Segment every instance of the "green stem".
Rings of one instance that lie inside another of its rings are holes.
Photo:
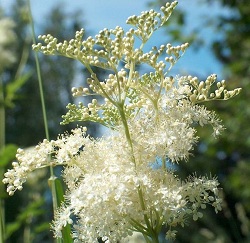
[[[143,215],[145,223],[146,224],[148,233],[150,234],[151,242],[158,243],[158,235],[153,228],[153,225],[151,225],[150,221],[146,213],[144,213],[146,210],[145,202],[144,201],[142,189],[140,184],[137,189],[138,194],[139,198],[140,205],[143,212]],[[131,150],[131,157],[135,167],[135,172],[136,170],[136,162],[134,154],[134,150],[132,140],[131,138],[129,129],[125,113],[123,107],[124,109],[123,105],[122,105],[118,107],[122,120],[125,131],[126,138]],[[146,237],[145,235],[144,237]]]
[[[35,59],[36,65],[37,74],[39,86],[40,94],[42,109],[44,123],[45,131],[46,136],[47,140],[50,140],[49,135],[48,124],[47,119],[46,108],[44,99],[44,95],[42,81],[41,74],[40,65],[37,52],[34,52]],[[57,197],[55,181],[56,180],[52,179],[51,182],[51,188],[52,196],[53,208],[54,212],[55,212],[58,206],[57,202]],[[32,36],[33,44],[36,44],[35,35],[34,21],[33,20],[30,2],[30,0],[27,0],[29,10],[29,14],[32,31]],[[54,178],[54,173],[52,165],[50,165],[50,178]],[[55,241],[59,243],[63,241],[61,239],[58,239]]]
[[[28,59],[29,54],[30,40],[27,36],[27,38],[25,40],[23,47],[23,48],[19,64],[15,75],[14,80],[16,80],[21,74],[23,70],[24,69]]]
[[[1,78],[0,79],[0,152],[3,148],[4,150],[5,142],[5,110],[4,99],[3,82]],[[5,233],[5,207],[4,200],[1,196],[0,201],[0,243],[4,243]],[[4,171],[2,167],[0,167],[0,180],[2,181]],[[1,195],[3,195],[4,189],[3,184],[1,184],[0,187],[0,191]]]
[[[5,110],[4,99],[3,82],[1,78],[0,79],[0,149],[2,149],[5,145]]]
[[[95,80],[98,85],[98,86],[101,90],[103,92],[103,96],[109,100],[112,104],[116,106],[116,105],[115,101],[112,100],[110,96],[106,93],[105,89],[100,85],[100,83],[99,79],[98,79],[90,66],[90,65],[87,64],[82,62],[85,66],[91,75],[91,76],[93,75],[94,80]]]
[[[40,93],[41,102],[43,115],[44,124],[46,137],[49,141],[49,135],[47,119],[46,109],[45,105],[44,96],[43,88],[41,74],[40,65],[37,52],[34,52],[36,67],[38,80]],[[36,37],[35,32],[33,19],[30,4],[30,0],[27,0],[29,9],[30,20],[32,29],[32,36],[33,44],[36,44],[35,35]]]
[[[0,201],[0,221],[1,219],[0,225],[1,223],[0,228],[0,243],[4,243],[5,233],[5,206],[4,199],[1,198]]]
[[[159,243],[158,233],[157,235],[156,232],[152,232],[154,233],[149,235],[151,236],[148,236],[144,234],[143,235],[144,238],[147,243]]]

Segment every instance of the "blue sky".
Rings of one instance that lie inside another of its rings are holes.
[[[70,12],[79,9],[83,11],[84,27],[93,34],[104,28],[113,28],[118,25],[127,28],[125,22],[128,16],[141,13],[140,12],[149,8],[147,5],[150,0],[131,1],[133,0],[90,0],[92,1],[80,0],[30,0],[33,14],[36,23],[42,22],[44,18],[51,8],[59,3]],[[216,36],[211,29],[208,28],[203,30],[203,34],[206,38],[206,45],[198,51],[194,51],[190,47],[181,60],[180,60],[175,69],[179,70],[180,73],[189,73],[202,76],[208,75],[212,73],[217,73],[219,77],[223,79],[222,72],[222,67],[214,57],[213,58],[212,52],[209,47],[211,40]],[[188,25],[185,31],[187,34],[204,20],[204,15],[210,15],[216,17],[217,14],[222,12],[228,14],[226,9],[222,9],[217,3],[209,6],[202,4],[200,4],[201,0],[194,0],[190,1],[184,0],[179,0],[178,8],[184,9],[188,15]],[[155,44],[166,44],[161,42],[161,40],[166,41],[166,32],[160,30],[154,37],[157,43]],[[1,0],[1,6],[7,9],[15,1],[13,0]],[[208,6],[209,8],[212,11],[208,11]]]

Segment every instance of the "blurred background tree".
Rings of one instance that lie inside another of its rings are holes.
[[[217,140],[213,140],[210,135],[211,131],[207,128],[201,128],[198,135],[202,138],[194,152],[194,156],[190,158],[190,162],[180,164],[178,172],[184,179],[195,170],[197,174],[205,175],[209,171],[213,175],[217,175],[222,187],[225,201],[222,212],[217,215],[207,209],[203,212],[204,216],[201,220],[194,222],[190,219],[187,220],[189,226],[184,228],[180,228],[180,235],[177,234],[177,242],[186,243],[214,242],[225,243],[236,243],[250,242],[250,127],[249,123],[250,117],[250,6],[248,0],[198,0],[198,4],[207,6],[208,12],[200,22],[201,24],[191,35],[185,36],[183,30],[186,26],[188,17],[185,11],[180,10],[176,16],[175,20],[171,19],[166,29],[166,33],[170,34],[172,39],[178,42],[191,41],[191,46],[202,48],[202,44],[208,36],[202,36],[201,32],[206,28],[212,28],[214,33],[212,37],[211,48],[214,54],[223,65],[224,69],[223,77],[227,80],[229,88],[242,87],[242,93],[237,97],[229,101],[211,102],[207,105],[210,109],[215,110],[222,120],[226,129],[221,136]],[[216,17],[208,13],[213,10],[215,3],[226,9],[229,14],[224,15],[220,14]],[[166,0],[151,1],[151,5],[157,5],[161,6]],[[203,25],[205,18],[207,25]]]

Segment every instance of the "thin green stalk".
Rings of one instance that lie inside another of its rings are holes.
[[[0,149],[2,149],[5,145],[5,111],[4,100],[3,83],[2,79],[0,77]]]
[[[0,150],[2,150],[4,148],[5,144],[5,110],[4,101],[3,82],[1,78],[0,79]],[[2,198],[0,198],[0,243],[4,243],[5,233],[5,210],[4,199]],[[0,179],[2,182],[3,174],[3,169],[4,168],[0,167]],[[4,184],[1,184],[0,189],[1,194],[2,194],[4,190],[3,185]]]
[[[125,131],[125,134],[131,150],[132,159],[136,170],[136,163],[134,155],[134,150],[133,145],[130,134],[129,129],[126,118],[124,110],[122,105],[119,110],[122,120]],[[149,232],[151,240],[151,242],[158,243],[158,235],[153,228],[146,213],[143,213],[145,224],[146,222],[147,227],[147,231]],[[143,197],[143,193],[140,184],[137,190],[141,207],[142,211],[145,212],[146,208],[145,203]],[[144,237],[146,237],[145,235]]]
[[[92,76],[93,74],[93,78],[97,83],[100,89],[102,90],[103,94],[105,97],[106,98],[114,105],[116,106],[116,104],[114,100],[107,94],[104,88],[100,85],[100,81],[98,79],[95,75],[95,74],[90,66],[90,65],[87,64],[82,62],[83,66],[84,64],[85,66],[91,75]]]
[[[41,74],[40,65],[37,52],[34,52],[38,80],[40,93],[41,102],[43,115],[44,124],[46,137],[49,141],[50,140],[49,135],[47,119],[46,108],[44,99],[44,95],[42,81]],[[53,204],[53,208],[54,212],[55,212],[58,206],[58,204],[55,181],[56,180],[52,179],[50,181],[51,185],[52,197]],[[32,36],[33,44],[36,44],[35,35],[34,21],[33,20],[30,2],[30,0],[27,0],[30,20],[32,32]],[[50,176],[51,178],[55,178],[53,168],[54,167],[50,166]],[[63,241],[60,239],[55,240],[59,243]]]
[[[49,135],[47,119],[46,109],[45,105],[44,96],[43,88],[41,74],[40,65],[37,52],[34,52],[36,67],[38,80],[40,93],[41,102],[42,108],[43,116],[45,131],[46,138],[49,140]],[[35,35],[36,37],[35,32],[33,19],[30,4],[30,0],[27,0],[28,4],[30,19],[30,21],[32,29],[32,36],[33,44],[36,44]]]
[[[104,94],[106,94],[107,98],[118,108],[123,124],[125,130],[125,134],[131,150],[132,160],[136,170],[136,163],[134,155],[134,150],[130,134],[128,126],[127,121],[124,110],[124,100],[120,103],[114,102],[106,93],[102,87],[100,84],[100,87],[102,90]],[[146,214],[144,214],[144,219],[147,226],[148,231],[153,239],[155,238],[156,232],[155,233]],[[141,207],[144,212],[146,209],[143,197],[141,186],[139,186],[138,189],[138,194]],[[129,79],[131,81],[134,68],[134,64],[130,64],[132,65],[131,68],[132,69],[130,72]],[[85,64],[85,65],[91,74],[94,74],[90,66]],[[159,241],[152,241],[157,243]],[[95,80],[98,82],[99,84],[99,80]],[[158,239],[158,235],[156,238]]]
[[[3,243],[4,243],[5,233],[5,206],[4,201],[1,197],[0,202],[0,221],[1,219],[0,225],[1,223],[0,228],[0,242]]]
[[[14,80],[15,80],[19,77],[20,77],[23,70],[27,62],[29,54],[29,45],[30,43],[29,38],[26,38],[24,46],[22,52],[19,64],[15,75]]]

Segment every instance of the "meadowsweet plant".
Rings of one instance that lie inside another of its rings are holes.
[[[48,55],[60,55],[80,61],[88,70],[92,76],[87,79],[87,87],[72,87],[72,93],[74,97],[93,95],[101,97],[88,104],[67,104],[68,112],[63,117],[62,125],[77,121],[90,121],[105,125],[110,132],[97,140],[87,135],[87,127],[78,127],[69,134],[59,135],[57,140],[43,140],[33,151],[17,150],[17,162],[13,162],[13,168],[6,172],[3,182],[7,184],[7,191],[12,196],[16,190],[21,190],[29,174],[34,170],[51,165],[55,166],[60,165],[64,167],[63,175],[67,188],[64,202],[56,212],[52,226],[55,237],[62,237],[62,229],[68,224],[72,225],[72,236],[76,242],[97,242],[100,238],[106,242],[128,242],[127,237],[135,231],[142,233],[146,242],[159,242],[158,237],[163,227],[167,228],[166,239],[175,239],[177,225],[184,225],[189,215],[195,220],[199,219],[207,205],[211,205],[217,213],[221,208],[221,199],[218,194],[218,181],[213,178],[191,176],[182,182],[168,165],[177,163],[182,160],[188,161],[191,152],[198,139],[196,132],[196,126],[212,125],[214,137],[224,128],[214,112],[208,110],[202,103],[212,100],[226,100],[238,94],[240,89],[228,91],[225,86],[225,81],[217,81],[215,73],[211,75],[203,82],[196,77],[188,76],[170,76],[170,71],[188,47],[187,43],[176,46],[169,44],[153,47],[149,52],[144,51],[145,45],[155,31],[167,21],[177,4],[177,1],[166,4],[159,13],[153,10],[143,12],[138,16],[130,16],[126,22],[133,27],[126,32],[120,26],[113,29],[103,29],[95,36],[83,40],[84,30],[77,31],[73,40],[61,42],[51,35],[39,36],[43,43],[34,44],[33,49]],[[109,71],[109,75],[102,81],[93,70],[93,66]],[[137,66],[149,66],[150,72],[139,73]]]

